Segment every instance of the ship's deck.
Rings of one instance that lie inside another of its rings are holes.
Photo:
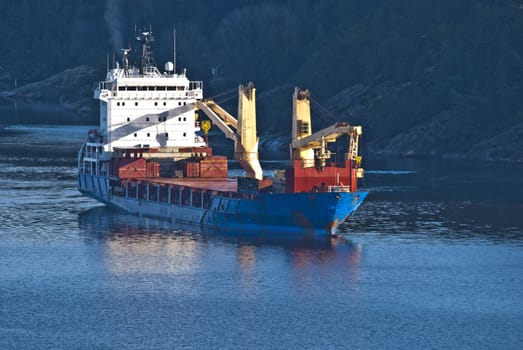
[[[234,178],[171,178],[156,177],[152,178],[141,178],[140,181],[146,181],[151,183],[160,184],[165,184],[181,186],[188,186],[194,188],[204,189],[206,190],[228,192],[233,192],[237,191],[237,180]]]

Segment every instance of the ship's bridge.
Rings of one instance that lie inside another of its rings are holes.
[[[185,74],[140,74],[136,71],[132,74],[126,73],[124,69],[116,68],[107,74],[114,79],[99,82],[94,91],[94,97],[100,101],[100,133],[106,142],[105,151],[111,151],[115,148],[144,147],[196,147],[205,145],[203,138],[195,134],[200,130],[198,120],[193,106],[196,101],[202,99],[203,93],[203,83],[199,81],[190,81]]]
[[[110,75],[114,78],[109,80],[99,82],[94,91],[94,98],[106,101],[112,98],[133,99],[152,99],[156,98],[165,99],[182,99],[189,98],[202,99],[202,89],[203,85],[202,81],[191,81],[183,74],[176,74],[172,75],[166,74],[162,75],[152,76],[137,74],[123,74],[123,72],[115,72]],[[120,71],[124,69],[114,69]]]
[[[176,60],[174,54],[172,62],[166,62],[163,74],[157,69],[153,54],[153,48],[154,36],[151,30],[136,32],[136,37],[141,49],[139,55],[142,64],[138,67],[129,64],[129,55],[132,48],[122,49],[121,63],[115,62],[112,69],[108,70],[105,81],[99,82],[94,91],[94,97],[100,101],[100,138],[104,143],[104,152],[111,152],[116,148],[200,147],[205,145],[204,138],[196,133],[200,131],[198,119],[193,105],[203,97],[203,85],[201,81],[191,81],[187,78],[185,70],[177,74],[175,64]]]

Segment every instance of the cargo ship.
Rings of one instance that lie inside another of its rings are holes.
[[[367,196],[367,192],[358,190],[358,179],[362,177],[361,158],[358,154],[358,141],[363,129],[343,121],[321,130],[312,133],[309,91],[296,88],[292,97],[293,108],[289,166],[285,169],[275,170],[273,176],[265,176],[258,155],[255,88],[252,83],[238,86],[238,117],[233,116],[212,99],[203,99],[203,82],[189,80],[185,70],[177,73],[175,54],[172,62],[167,62],[161,73],[154,60],[153,52],[154,34],[150,30],[137,32],[139,58],[135,64],[130,63],[131,49],[122,50],[122,57],[109,68],[105,79],[97,84],[94,90],[94,98],[100,102],[100,128],[90,130],[78,153],[78,188],[81,193],[122,211],[142,216],[165,219],[181,225],[195,225],[199,227],[227,233],[240,233],[269,234],[304,237],[327,237],[336,234],[339,225],[352,215]],[[234,142],[234,159],[243,169],[242,176],[231,176],[228,158],[214,154],[209,142],[208,131],[214,125]],[[333,155],[328,145],[344,140],[343,161],[332,161]]]

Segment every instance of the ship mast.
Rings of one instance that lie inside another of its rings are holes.
[[[152,31],[144,31],[137,34],[136,37],[137,41],[142,43],[142,47],[141,68],[142,74],[147,75],[156,73],[157,69],[153,54],[152,44],[154,41],[154,36]]]
[[[173,72],[175,75],[176,71],[176,31],[174,27],[173,29]]]

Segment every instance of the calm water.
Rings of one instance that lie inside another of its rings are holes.
[[[133,349],[216,348],[471,349],[523,349],[523,165],[490,165],[419,161],[367,161],[365,187],[373,192],[356,215],[343,228],[343,236],[323,243],[207,234],[171,226],[165,222],[118,214],[78,194],[75,181],[76,152],[88,127],[67,127],[9,126],[0,130],[0,349]]]

